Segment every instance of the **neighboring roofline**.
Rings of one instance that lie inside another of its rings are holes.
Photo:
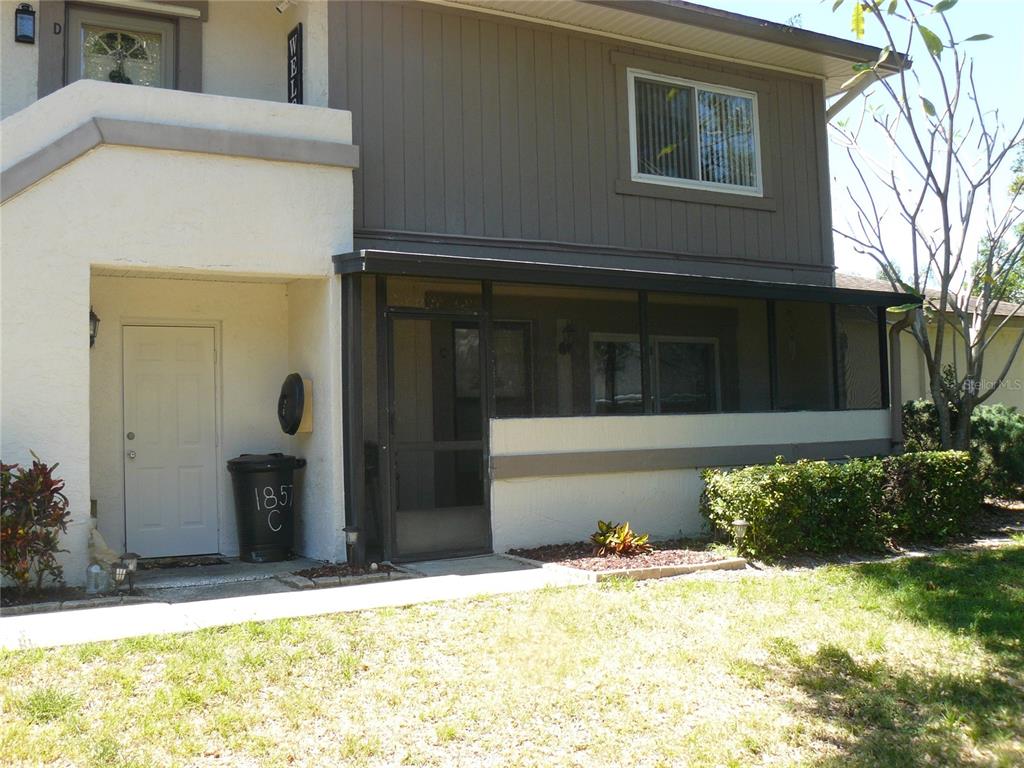
[[[704,6],[684,0],[582,0],[587,3],[726,33],[756,38],[769,42],[844,59],[855,63],[877,61],[881,48],[862,43],[719,9]],[[892,51],[879,67],[892,74],[911,67],[911,59]]]
[[[920,302],[915,296],[895,292],[846,289],[827,286],[721,278],[622,268],[592,267],[541,262],[366,249],[332,256],[336,274],[377,274],[442,278],[482,279],[524,283],[569,285],[687,293],[769,299],[796,300],[888,307]]]
[[[886,281],[848,273],[837,272],[834,279],[836,283],[847,283],[843,290],[874,292],[880,290],[889,290],[891,285]],[[1024,311],[1017,311],[1017,304],[1012,301],[1000,301],[995,305],[994,315],[1001,317],[1012,317],[1016,319],[1024,320]],[[929,300],[936,301],[940,298],[939,292],[931,287],[924,292]],[[855,283],[866,287],[855,287]],[[975,299],[971,298],[971,303],[975,304]]]

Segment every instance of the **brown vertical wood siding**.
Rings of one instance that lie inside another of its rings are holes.
[[[593,36],[426,4],[335,2],[330,7],[330,106],[352,111],[355,143],[362,147],[363,161],[356,173],[356,231],[445,234],[601,246],[823,268],[833,265],[823,91],[816,81],[716,61],[674,55]],[[758,91],[764,199],[642,185],[629,181],[625,68],[640,64],[651,70]]]

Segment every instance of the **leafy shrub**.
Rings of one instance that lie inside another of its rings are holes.
[[[903,406],[903,418],[904,450],[909,452],[941,450],[940,433],[937,410],[934,404],[929,400],[921,399],[906,402]]]
[[[631,529],[628,522],[617,524],[598,520],[598,530],[591,537],[595,555],[603,557],[611,556],[630,557],[650,552],[652,548],[648,541],[650,535],[646,534],[639,535]]]
[[[977,406],[971,417],[971,448],[977,462],[979,474],[986,492],[995,495],[1011,495],[1024,484],[1024,415],[1016,409],[1002,404]],[[938,418],[934,404],[926,399],[906,402],[903,407],[905,447],[908,452],[919,451],[940,450]]]
[[[977,459],[982,480],[987,491],[995,495],[1012,495],[1024,485],[1024,415],[1015,408],[1000,404],[977,407],[972,416],[972,443]]]
[[[0,463],[0,562],[0,571],[23,590],[28,587],[34,575],[36,589],[41,589],[44,577],[48,575],[58,582],[63,576],[63,571],[55,556],[59,550],[59,535],[66,532],[70,515],[67,498],[63,493],[64,481],[52,475],[58,465],[48,466],[35,457],[32,466],[26,469],[16,464]]]
[[[834,552],[850,549],[877,549],[884,543],[878,528],[864,515],[852,511],[878,508],[881,495],[881,465],[878,461],[854,460],[844,464],[833,464],[823,461],[799,461],[794,464],[784,464],[780,456],[775,464],[754,466],[727,472],[712,470],[705,472],[705,513],[716,527],[731,533],[733,520],[741,518],[751,524],[739,548],[755,557],[768,558],[801,551]]]
[[[883,459],[859,459],[835,464],[823,461],[801,461],[785,465],[780,457],[773,465],[753,466],[730,471],[709,470],[704,473],[705,487],[703,510],[714,526],[732,535],[732,521],[742,518],[750,524],[745,537],[736,546],[752,556],[768,560],[800,552],[824,553],[879,550],[887,545],[919,539],[942,539],[960,530],[980,504],[980,494],[970,454],[959,452],[924,452]]]
[[[963,531],[966,524],[982,503],[982,489],[975,464],[968,452],[917,452],[888,457],[881,461],[884,468],[884,484],[881,509],[876,517],[886,530],[887,538],[896,542],[920,540],[940,541]]]

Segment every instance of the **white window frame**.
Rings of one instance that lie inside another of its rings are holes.
[[[147,18],[133,15],[107,12],[73,6],[68,11],[65,83],[69,84],[83,78],[84,56],[82,41],[82,27],[87,24],[110,27],[129,33],[140,32],[160,34],[163,38],[163,60],[161,64],[161,75],[165,83],[157,88],[172,89],[176,88],[177,32],[176,24],[172,21],[160,18]]]
[[[650,376],[655,412],[660,414],[661,386],[660,378],[658,374],[660,369],[660,343],[683,343],[712,345],[714,358],[715,396],[715,409],[711,411],[699,412],[691,415],[697,415],[701,413],[723,413],[723,408],[721,390],[722,385],[719,346],[719,339],[715,337],[705,337],[658,335],[650,335],[651,349],[651,362],[653,369]]]
[[[757,92],[748,91],[679,78],[627,67],[629,145],[631,180],[638,182],[756,197],[763,197],[763,181],[758,103]],[[701,151],[701,133],[695,107],[699,99],[697,90],[751,99],[754,132],[755,170],[756,186],[751,187],[692,179],[682,179],[639,172],[636,127],[635,79],[639,78],[694,89],[694,127],[697,134],[696,138],[697,154],[695,160],[699,174]]]

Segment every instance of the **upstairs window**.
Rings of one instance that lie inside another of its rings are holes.
[[[628,84],[631,163],[632,179],[637,181],[760,196],[762,189],[756,94],[633,70],[627,70]]]

